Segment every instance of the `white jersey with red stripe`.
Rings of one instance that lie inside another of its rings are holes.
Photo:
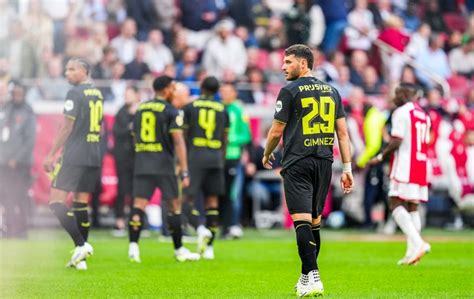
[[[390,176],[391,182],[389,196],[395,196],[407,200],[419,200],[426,201],[428,193],[427,186],[427,160],[428,144],[430,136],[430,119],[426,113],[415,103],[409,102],[398,108],[394,112],[392,116],[392,125],[391,136],[402,140],[400,147],[394,153],[392,157]]]

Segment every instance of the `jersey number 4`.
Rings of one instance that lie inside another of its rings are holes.
[[[216,126],[216,111],[211,109],[200,109],[199,112],[198,120],[199,126],[203,129],[205,133],[206,139],[212,139],[213,137]]]
[[[322,133],[334,133],[335,106],[335,102],[331,97],[327,96],[323,96],[319,98],[319,101],[313,97],[302,98],[301,100],[302,108],[311,108],[310,112],[303,116],[302,121],[303,135],[310,135]],[[313,121],[319,114],[322,122]]]

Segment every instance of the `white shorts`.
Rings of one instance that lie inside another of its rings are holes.
[[[391,179],[390,182],[388,196],[391,197],[397,197],[405,201],[419,201],[428,202],[428,186],[422,186],[417,184],[409,183],[402,183]]]

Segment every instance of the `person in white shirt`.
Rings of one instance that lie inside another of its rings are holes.
[[[115,38],[111,41],[111,45],[116,51],[119,59],[123,64],[127,64],[131,62],[135,57],[136,47],[138,43],[135,37],[137,31],[137,27],[136,23],[133,19],[127,18],[122,25],[120,35]]]
[[[160,74],[164,71],[166,65],[174,63],[173,54],[167,46],[163,44],[163,33],[159,30],[151,30],[148,35],[148,40],[145,45],[145,57],[144,59],[146,63],[150,68],[153,73]]]
[[[370,49],[372,45],[372,41],[377,37],[378,31],[375,26],[372,12],[367,9],[367,0],[357,0],[354,8],[348,15],[348,21],[349,25],[346,29],[345,32],[347,39],[347,44],[350,49],[360,49],[366,51]]]
[[[216,35],[210,39],[205,49],[203,59],[203,65],[210,75],[221,78],[225,70],[232,71],[236,76],[240,76],[244,74],[247,66],[247,61],[248,59],[246,50],[242,40],[235,36],[232,32],[234,28],[234,24],[232,20],[228,19],[225,19],[216,24],[215,29]]]
[[[474,37],[469,38],[463,45],[452,50],[449,54],[449,64],[452,71],[460,75],[466,76],[468,77],[474,74]]]

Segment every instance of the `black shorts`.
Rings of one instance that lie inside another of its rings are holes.
[[[328,160],[311,157],[306,157],[294,163],[282,172],[286,202],[290,214],[301,213],[311,213],[313,218],[317,218],[321,213],[324,208],[325,201],[331,181],[332,171],[332,162]]]
[[[69,192],[84,192],[91,193],[95,191],[97,184],[100,184],[101,175],[101,171],[100,167],[83,166],[73,165],[60,165],[55,171],[54,178],[52,182],[52,186],[53,188]]]
[[[162,195],[162,199],[166,201],[179,197],[179,193],[177,177],[174,175],[135,175],[133,181],[133,189],[134,197],[144,198],[150,200],[156,188],[160,188]]]
[[[199,195],[202,190],[204,196],[222,196],[225,192],[225,180],[224,169],[220,168],[199,168],[191,167],[189,172],[190,176],[190,186],[183,190],[184,194],[191,196],[195,196]]]

